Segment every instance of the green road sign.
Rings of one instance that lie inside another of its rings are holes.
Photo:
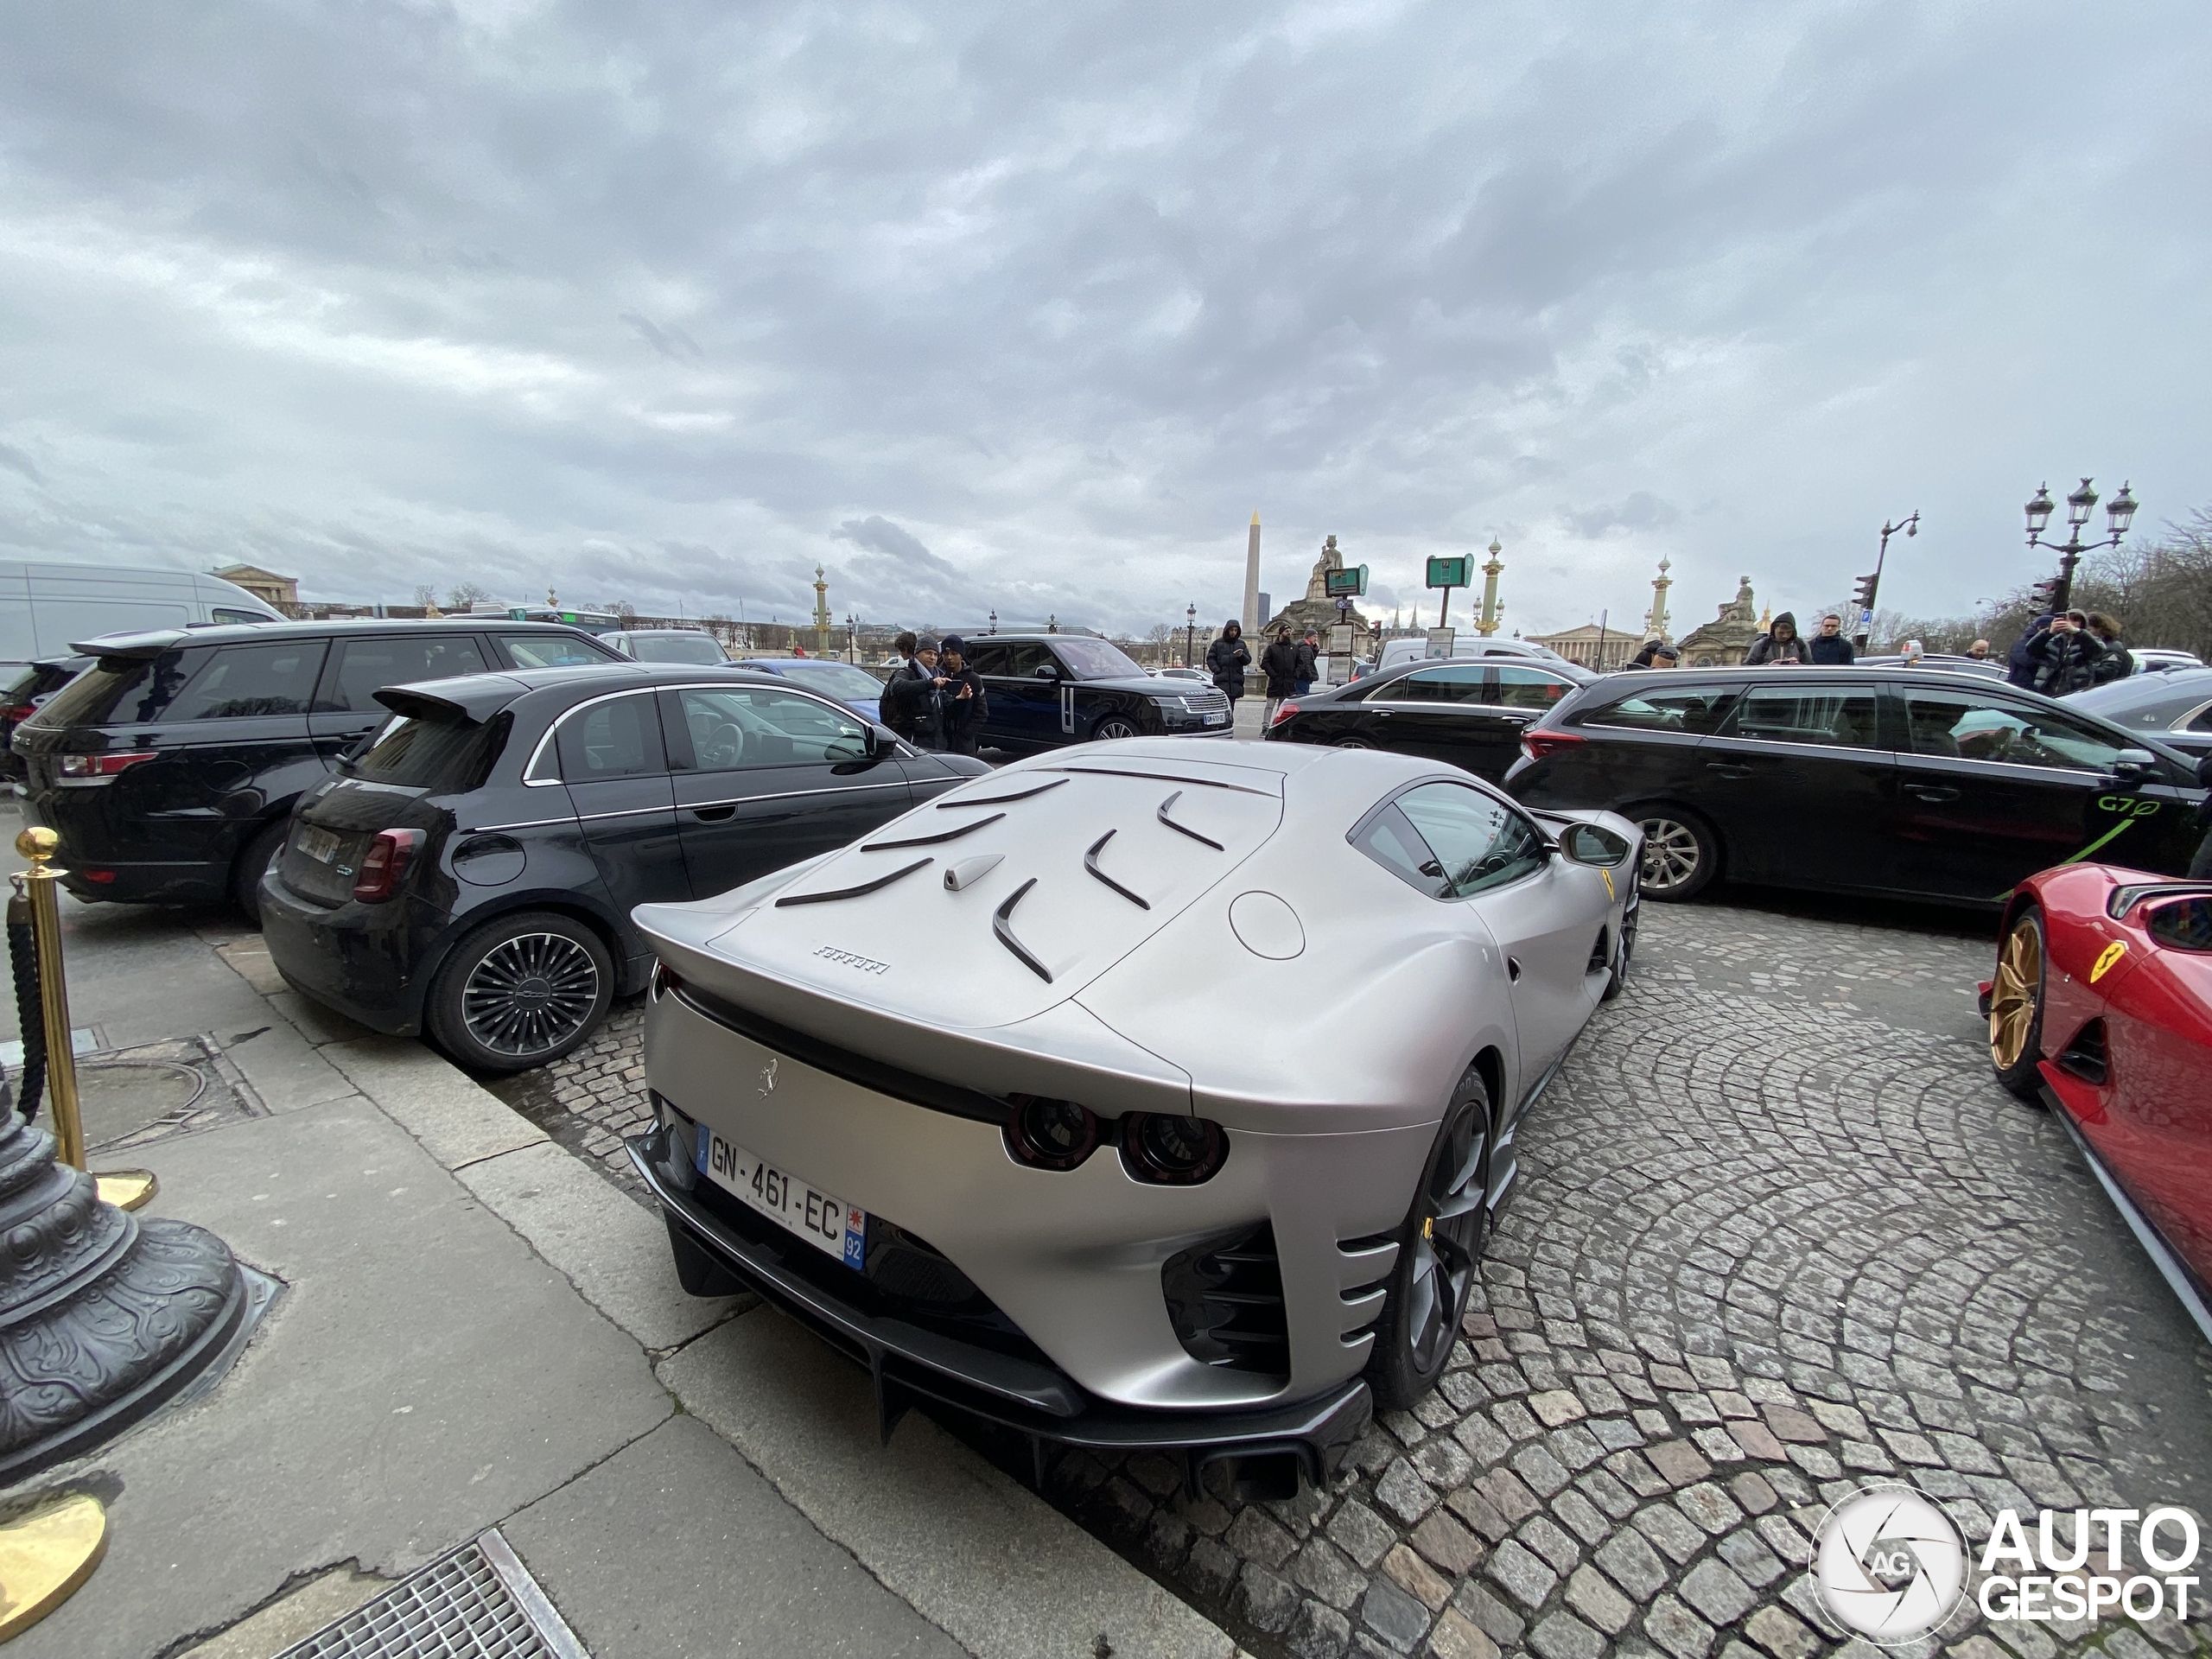
[[[1325,596],[1331,598],[1363,596],[1366,594],[1369,567],[1363,564],[1354,568],[1324,572]]]
[[[1433,589],[1471,586],[1471,556],[1429,557],[1427,561],[1427,588]]]

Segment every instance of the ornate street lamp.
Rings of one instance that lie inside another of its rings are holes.
[[[847,619],[848,636],[848,654],[849,664],[856,662],[856,621],[855,613],[849,613]]]
[[[1185,668],[1194,666],[1192,658],[1195,620],[1195,601],[1186,606],[1186,636]]]
[[[997,620],[995,608],[990,611],[988,620],[989,624],[988,632],[995,634],[996,631],[996,623]]]
[[[2064,543],[2054,545],[2043,540],[2043,532],[2055,509],[2045,484],[2025,505],[2029,547],[2048,547],[2060,554],[2059,575],[2037,585],[2037,591],[2048,610],[2057,613],[2069,608],[2075,571],[2082,556],[2088,551],[2120,545],[2139,506],[2126,482],[2107,506],[2109,534],[2104,540],[2084,543],[2080,536],[2100,499],[2088,477],[2083,477],[2078,488],[2067,496],[2069,537]]]
[[[1916,510],[1905,518],[1893,523],[1886,520],[1881,531],[1876,572],[1859,578],[1854,593],[1854,608],[1859,617],[1853,636],[1854,646],[1860,651],[1867,647],[1878,583],[1885,563],[1887,542],[1901,531],[1908,539],[1916,537],[1918,514]]]

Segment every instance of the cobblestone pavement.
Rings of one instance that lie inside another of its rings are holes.
[[[2212,1360],[2049,1115],[2017,1104],[1991,1082],[1970,992],[1992,956],[1981,925],[1858,926],[1820,911],[1650,906],[1630,993],[1601,1012],[1521,1136],[1522,1181],[1494,1236],[1452,1365],[1436,1395],[1374,1427],[1330,1490],[1281,1504],[1185,1499],[1166,1459],[1064,1457],[1051,1475],[1054,1500],[1264,1654],[1485,1658],[1522,1649],[1548,1659],[1806,1659],[1841,1644],[1807,1576],[1809,1534],[1827,1505],[1860,1483],[1902,1480],[1941,1500],[1975,1541],[2000,1508],[2212,1506]],[[541,1119],[620,1179],[618,1136],[645,1120],[632,1010],[537,1084]],[[1968,1612],[1907,1654],[2035,1659],[2095,1645],[2120,1659],[2212,1649],[2212,1624],[1975,1625]]]

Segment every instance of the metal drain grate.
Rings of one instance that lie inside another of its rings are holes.
[[[277,1656],[276,1659],[588,1659],[587,1653],[495,1528]]]

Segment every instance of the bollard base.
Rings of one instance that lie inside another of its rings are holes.
[[[125,1211],[134,1211],[143,1207],[158,1193],[158,1179],[152,1171],[135,1169],[109,1172],[94,1177],[99,1201]]]
[[[105,1509],[98,1499],[86,1493],[73,1493],[41,1504],[18,1518],[0,1525],[0,1643],[6,1642],[60,1606],[89,1578],[105,1555],[108,1531]]]

